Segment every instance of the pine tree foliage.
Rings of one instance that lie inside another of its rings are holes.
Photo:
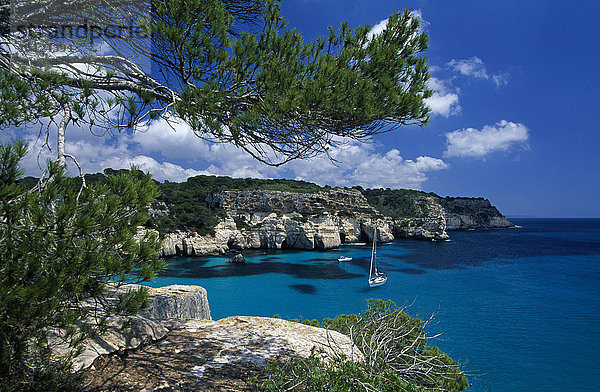
[[[102,329],[107,316],[135,312],[146,304],[147,289],[124,290],[117,301],[107,301],[105,294],[126,284],[149,280],[155,276],[162,263],[158,257],[159,241],[156,233],[137,234],[137,227],[145,222],[147,207],[156,196],[156,187],[149,175],[141,175],[136,171],[109,177],[106,184],[82,188],[80,180],[65,176],[61,167],[55,162],[48,162],[48,174],[32,189],[27,189],[17,182],[22,173],[18,163],[26,152],[26,146],[20,142],[13,145],[0,145],[0,385],[10,390],[35,390],[41,387],[35,381],[44,380],[54,367],[69,370],[65,363],[53,363],[49,354],[48,333],[60,330],[74,349],[82,339]],[[95,303],[94,307],[84,306],[84,301]]]
[[[140,1],[110,0],[33,0],[14,3],[10,15],[28,25],[42,14],[47,18],[28,29],[14,29],[0,38],[0,46],[7,54],[0,57],[0,82],[4,87],[0,123],[33,122],[44,116],[53,116],[69,123],[87,124],[106,131],[132,129],[138,124],[160,118],[170,121],[181,119],[188,123],[197,136],[210,141],[230,143],[242,148],[259,160],[272,165],[279,165],[292,159],[307,158],[326,152],[333,145],[347,139],[364,140],[375,134],[407,124],[425,125],[430,118],[424,100],[432,94],[426,83],[429,76],[426,58],[419,55],[428,47],[428,37],[421,29],[419,22],[408,10],[391,15],[381,34],[372,34],[368,25],[350,29],[347,24],[330,28],[327,35],[308,43],[281,15],[279,2],[274,0],[147,0]],[[87,36],[61,33],[48,37],[47,26],[83,26]],[[132,24],[136,34],[107,32],[101,27]],[[61,52],[47,50],[53,47],[64,47]],[[0,13],[8,8],[0,4]]]

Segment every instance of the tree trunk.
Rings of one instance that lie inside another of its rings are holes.
[[[69,109],[65,107],[65,112],[57,130],[57,160],[60,164],[62,166],[66,168],[65,139],[65,133],[68,123],[71,118]]]

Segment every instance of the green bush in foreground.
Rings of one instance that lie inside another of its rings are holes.
[[[22,174],[19,163],[28,149],[21,142],[13,146],[0,144],[0,391],[47,390],[67,390],[78,381],[70,377],[69,357],[56,362],[50,354],[49,332],[61,331],[65,342],[73,348],[71,354],[75,354],[78,344],[85,338],[102,329],[106,317],[112,314],[134,313],[146,304],[147,293],[145,289],[123,291],[118,301],[107,301],[105,295],[109,289],[153,278],[163,263],[157,256],[160,245],[156,233],[149,232],[136,239],[137,227],[147,220],[147,206],[156,196],[156,187],[150,176],[133,171],[109,177],[105,184],[82,187],[81,180],[65,176],[62,167],[53,162],[48,162],[48,173],[31,189],[18,182]],[[83,299],[96,306],[83,308]]]
[[[330,356],[327,361],[321,362],[314,352],[309,358],[293,358],[283,365],[271,364],[266,369],[267,380],[260,386],[266,391],[405,391],[409,392],[426,391],[462,391],[469,385],[467,379],[460,370],[458,364],[435,346],[428,346],[425,331],[426,322],[416,318],[412,318],[390,301],[371,299],[367,301],[367,309],[359,315],[340,315],[333,319],[323,319],[322,327],[349,335],[365,357],[365,362],[354,363],[341,356]],[[314,325],[314,320],[309,320],[310,325]]]

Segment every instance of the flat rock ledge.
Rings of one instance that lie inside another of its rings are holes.
[[[261,317],[233,316],[216,321],[208,320],[191,320],[179,324],[161,340],[126,352],[98,357],[86,373],[89,391],[252,391],[256,388],[247,381],[249,377],[260,375],[260,369],[269,362],[284,361],[292,357],[308,357],[314,348],[325,358],[330,355],[343,355],[355,361],[363,360],[363,356],[354,346],[349,337],[336,332],[279,319]]]

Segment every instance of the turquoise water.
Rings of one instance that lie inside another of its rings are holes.
[[[434,342],[463,365],[473,385],[468,391],[597,391],[600,384],[600,220],[514,220],[520,228],[499,230],[452,232],[450,241],[441,243],[398,240],[378,247],[379,268],[388,273],[388,283],[376,288],[368,288],[367,279],[371,246],[347,246],[331,251],[245,251],[247,264],[229,264],[226,257],[172,258],[166,271],[151,285],[196,284],[207,288],[213,319],[232,315],[249,315],[315,318],[319,320],[342,313],[357,313],[364,309],[366,298],[392,299],[398,304],[412,304],[408,310],[411,315],[426,318],[436,311],[435,324],[429,328],[430,334],[442,332],[443,337]],[[342,254],[354,257],[351,263],[339,263],[335,260]]]

